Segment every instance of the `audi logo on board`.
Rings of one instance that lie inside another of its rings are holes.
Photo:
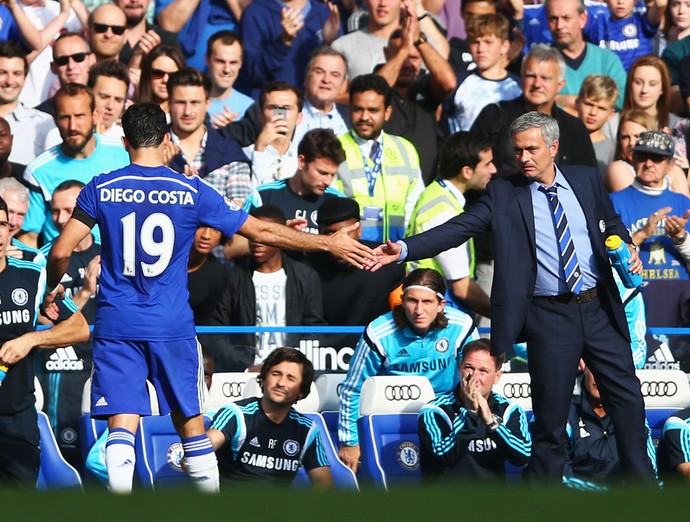
[[[341,392],[342,382],[338,384],[336,388],[336,393],[339,398],[341,396]]]
[[[530,398],[531,394],[531,388],[529,383],[505,383],[503,386],[503,394],[506,398],[510,399],[523,398]]]
[[[243,388],[245,383],[237,382],[225,382],[222,386],[222,392],[225,397],[236,398],[241,398],[242,396]]]
[[[672,397],[678,392],[678,388],[675,382],[671,381],[643,381],[641,384],[641,389],[643,396],[650,397]]]
[[[384,390],[385,398],[391,401],[401,401],[418,400],[421,396],[421,389],[416,385],[387,385]]]

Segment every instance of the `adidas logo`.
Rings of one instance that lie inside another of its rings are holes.
[[[45,366],[46,370],[51,371],[79,371],[84,370],[84,361],[78,357],[72,345],[64,348],[57,348],[55,352],[50,357]]]
[[[249,444],[252,446],[259,448],[260,448],[260,444],[258,440],[258,437],[253,437],[255,438],[252,438]]]
[[[101,407],[108,406],[108,403],[105,397],[100,397],[95,404],[95,407]]]
[[[675,359],[668,345],[664,342],[662,342],[645,364],[645,369],[680,369],[680,364]]]
[[[120,468],[126,467],[130,467],[134,466],[134,462],[132,460],[128,459],[127,460],[117,467]]]
[[[397,357],[409,357],[410,355],[407,351],[407,350],[403,348],[397,353]]]

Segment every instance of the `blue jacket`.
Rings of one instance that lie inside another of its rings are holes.
[[[214,129],[207,120],[206,128],[208,133],[205,151],[205,167],[198,173],[201,178],[206,177],[209,173],[222,166],[230,163],[239,161],[248,163],[251,168],[251,163],[238,144],[233,140],[225,138]],[[187,163],[180,151],[171,161],[169,166],[177,172],[184,173],[184,167]]]
[[[281,24],[282,14],[280,2],[273,0],[254,0],[243,12],[240,25],[244,48],[243,73],[252,89],[252,94],[256,99],[258,91],[267,81],[285,81],[297,87],[302,87],[308,61],[313,50],[325,43],[323,39],[323,27],[329,15],[329,8],[321,3],[309,0],[308,6],[309,11],[305,17],[304,25],[290,47],[286,45],[279,39],[283,31]]]
[[[338,426],[340,443],[350,446],[359,444],[356,422],[359,415],[360,393],[365,380],[369,377],[379,375],[420,375],[428,378],[436,395],[453,390],[459,380],[458,363],[462,355],[462,349],[466,343],[479,338],[471,317],[461,311],[446,307],[444,311],[448,320],[448,326],[442,329],[432,329],[423,337],[418,335],[407,326],[401,327],[395,324],[392,311],[382,315],[369,324],[359,342],[351,359],[348,373],[341,387]]]

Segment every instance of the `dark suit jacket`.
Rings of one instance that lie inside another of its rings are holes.
[[[516,341],[525,340],[525,325],[535,286],[537,265],[533,208],[529,182],[523,175],[519,174],[505,179],[495,179],[490,182],[485,193],[472,207],[449,221],[422,234],[403,239],[408,247],[408,260],[430,258],[471,238],[488,230],[492,230],[495,262],[491,299],[492,307],[492,324],[491,341],[493,354],[503,353]],[[602,184],[597,170],[586,166],[561,166],[560,168],[573,190],[585,215],[597,269],[600,274],[600,302],[615,328],[628,340],[629,334],[624,311],[612,272],[605,246],[605,239],[610,235],[618,235],[626,242],[631,243],[629,233],[614,210],[609,197]]]

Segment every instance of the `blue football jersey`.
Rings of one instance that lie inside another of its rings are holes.
[[[166,167],[147,167],[133,164],[118,170],[97,176],[82,189],[76,205],[94,219],[101,229],[102,243],[102,265],[94,334],[100,338],[130,340],[167,340],[192,338],[195,334],[192,310],[188,304],[187,273],[188,257],[197,228],[202,225],[214,227],[230,237],[246,222],[247,214],[199,177],[187,177]]]

